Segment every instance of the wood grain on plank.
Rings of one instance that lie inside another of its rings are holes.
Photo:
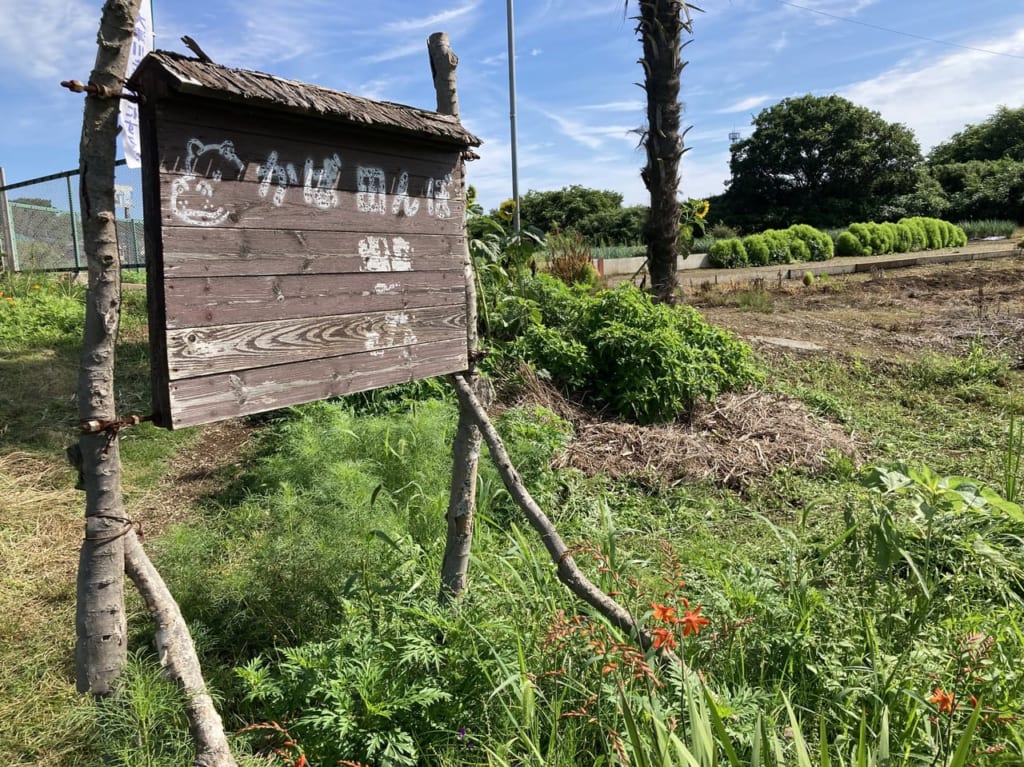
[[[465,339],[385,349],[382,354],[372,355],[368,353],[289,364],[183,380],[170,384],[171,428],[178,428],[266,411],[301,403],[329,398],[463,370],[468,366]]]
[[[299,228],[272,230],[250,229],[227,229],[187,226],[163,226],[163,269],[168,277],[356,273],[367,271],[359,245],[371,237],[378,239],[373,245],[382,253],[385,247],[395,251],[394,237],[388,235],[383,227],[355,232],[306,230]],[[410,250],[413,271],[430,271],[463,268],[465,237],[461,233],[436,235],[411,234],[402,236]]]
[[[171,380],[350,354],[459,338],[465,344],[465,304],[410,310],[406,312],[378,312],[362,315],[344,315],[222,326],[177,329],[167,331],[168,374]]]
[[[166,280],[166,324],[169,329],[250,323],[254,322],[413,309],[435,306],[465,307],[466,288],[462,270],[349,274],[217,277],[213,278],[170,278]]]

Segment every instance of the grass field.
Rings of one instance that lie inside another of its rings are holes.
[[[189,621],[241,758],[246,764],[489,765],[1018,765],[1024,762],[1020,717],[1024,714],[1024,520],[1019,501],[1023,274],[1015,262],[978,263],[968,267],[941,267],[768,289],[762,285],[689,297],[708,317],[754,343],[767,374],[765,392],[745,392],[709,405],[688,424],[644,428],[600,420],[533,379],[494,413],[527,485],[558,526],[584,570],[686,659],[688,672],[659,664],[570,598],[489,465],[482,466],[470,593],[458,610],[436,606],[455,407],[442,386],[419,389],[412,403],[396,394],[309,405],[266,417],[170,433],[143,425],[123,435],[126,501]],[[188,734],[175,690],[155,670],[149,622],[137,599],[130,600],[132,657],[121,698],[98,706],[76,696],[72,679],[74,576],[83,500],[61,453],[71,441],[82,288],[29,276],[0,284],[0,718],[0,763],[14,765],[181,765],[190,759]],[[123,413],[145,412],[147,385],[143,292],[127,293],[118,392]]]

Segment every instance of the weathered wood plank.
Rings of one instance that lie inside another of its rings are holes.
[[[254,369],[178,381],[170,385],[170,417],[166,426],[178,428],[266,411],[301,403],[329,398],[463,370],[468,366],[464,337],[458,340],[391,348],[376,356],[369,353]]]
[[[325,160],[337,154],[343,169],[353,170],[359,166],[377,166],[392,169],[406,169],[412,176],[428,177],[453,171],[458,164],[459,152],[451,147],[436,150],[353,131],[347,127],[292,119],[253,112],[248,120],[244,112],[215,109],[199,111],[187,103],[161,104],[160,133],[160,168],[162,173],[179,174],[194,172],[202,174],[206,166],[214,166],[225,159],[218,151],[205,152],[190,171],[189,157],[195,153],[194,142],[212,148],[230,140],[233,153],[244,165],[243,180],[259,181],[258,171],[272,153],[277,155],[277,162],[283,166],[289,163],[294,166],[301,186],[305,160],[311,159],[318,170]],[[237,177],[237,167],[231,162],[232,178]],[[418,192],[420,187],[412,187],[410,192]]]
[[[364,232],[332,232],[297,229],[268,230],[250,229],[228,229],[182,226],[163,228],[163,266],[168,277],[205,276],[359,273],[376,266],[387,266],[386,250],[394,258],[396,247],[395,238],[380,230]],[[411,252],[409,260],[413,271],[430,271],[463,268],[464,237],[460,235],[432,235],[410,234],[402,238]],[[371,261],[359,255],[361,248],[366,254],[376,252],[384,258]],[[399,254],[406,252],[405,244],[397,242]]]
[[[292,229],[346,231],[374,231],[384,227],[393,235],[424,234],[453,234],[460,231],[464,214],[464,202],[455,198],[432,203],[440,213],[430,215],[423,200],[413,200],[418,206],[415,215],[408,215],[402,201],[385,193],[368,193],[343,190],[334,192],[326,208],[308,203],[302,186],[280,185],[276,182],[265,187],[258,183],[192,176],[160,175],[161,216],[164,226],[184,225],[225,228]]]
[[[167,331],[168,372],[171,380],[313,359],[319,357],[333,357],[458,338],[465,344],[465,305],[452,307],[445,306],[405,311],[309,318],[201,328],[185,328]]]
[[[286,276],[242,276],[231,278],[171,278],[166,280],[166,326],[170,329],[224,325],[350,314],[416,309],[436,306],[465,307],[466,289],[462,270],[445,271]]]

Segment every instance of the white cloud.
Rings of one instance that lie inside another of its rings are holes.
[[[719,114],[727,114],[750,111],[775,100],[774,96],[761,94],[742,98],[732,104],[715,111]]]
[[[879,111],[887,121],[904,123],[914,131],[924,150],[947,139],[966,124],[982,122],[1001,104],[1020,106],[1016,101],[1024,91],[1024,66],[1007,66],[1008,59],[980,51],[962,50],[925,62],[917,60],[900,64],[874,78],[842,88],[838,93],[854,102]],[[971,46],[1020,56],[1024,50],[1024,26],[994,39],[973,41]]]
[[[640,111],[645,110],[646,106],[645,102],[640,100],[635,100],[631,101],[619,101],[580,106],[579,109],[586,110],[602,111],[625,112]]]
[[[454,21],[463,19],[467,15],[473,12],[480,4],[480,0],[470,0],[461,6],[424,17],[401,20],[387,23],[384,27],[385,32],[413,32],[442,27],[450,24]]]
[[[8,72],[35,80],[88,79],[96,51],[96,39],[100,21],[99,5],[78,0],[38,0],[30,4],[14,0],[0,0],[0,72]]]

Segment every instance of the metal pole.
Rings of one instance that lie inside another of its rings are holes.
[[[518,186],[516,105],[515,61],[514,23],[513,18],[513,0],[507,0],[507,24],[508,46],[509,80],[509,89],[511,140],[512,185],[514,206],[513,219],[513,230],[516,235],[520,233],[521,225],[519,204],[520,202]]]
[[[3,231],[3,248],[5,255],[4,268],[15,273],[18,269],[15,235],[13,229],[13,217],[7,194],[6,182],[2,166],[0,166],[0,227]]]
[[[81,245],[76,224],[75,203],[75,198],[72,187],[71,180],[71,176],[67,176],[66,178],[69,207],[71,224],[75,274],[81,271],[81,262],[80,258],[81,250]]]

